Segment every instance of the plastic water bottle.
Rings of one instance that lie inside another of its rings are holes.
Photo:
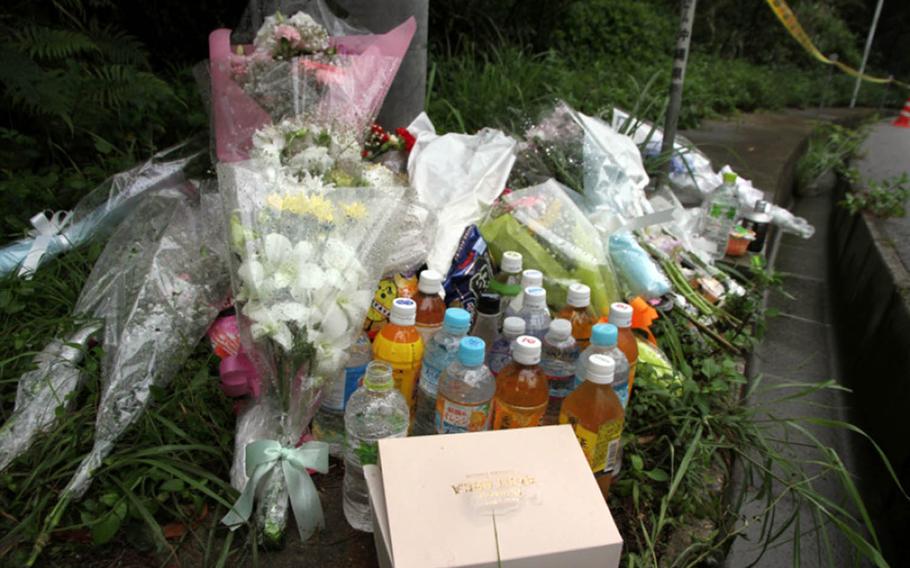
[[[739,203],[736,196],[736,173],[726,172],[723,175],[723,183],[707,196],[703,205],[699,233],[707,252],[715,259],[721,258],[725,255],[730,231],[734,228],[739,212]]]
[[[541,287],[529,287],[524,290],[524,296],[522,309],[519,315],[526,323],[526,334],[542,340],[549,328],[551,321],[551,316],[547,304],[547,297],[546,290]]]
[[[486,346],[492,346],[498,338],[501,320],[501,297],[495,293],[487,292],[481,294],[477,300],[476,307],[475,320],[470,332],[470,335],[484,339]]]
[[[615,325],[608,323],[604,324],[598,324],[593,327],[591,343],[581,354],[577,362],[575,382],[576,388],[583,383],[588,359],[592,354],[603,354],[608,355],[614,360],[615,366],[612,387],[619,398],[624,410],[628,402],[630,366],[628,360],[618,346],[618,329]]]
[[[523,305],[523,291],[529,287],[541,287],[543,283],[543,275],[541,271],[533,269],[527,269],[522,272],[521,283],[521,287],[522,293],[518,294],[510,300],[504,312],[506,317],[517,316],[520,312]]]
[[[344,411],[350,398],[360,385],[367,366],[372,357],[370,341],[366,333],[361,333],[349,350],[349,358],[345,369],[326,388],[326,393],[319,410],[313,419],[313,432],[316,438],[329,444],[330,454],[335,457],[343,456],[344,434],[345,430],[344,419]]]
[[[459,348],[459,342],[469,330],[471,319],[469,312],[460,308],[450,308],[446,310],[442,329],[436,333],[426,346],[418,385],[415,418],[412,431],[414,435],[426,435],[435,433],[435,418],[438,384],[441,375],[455,359]]]
[[[378,439],[406,437],[409,421],[409,408],[402,394],[395,388],[391,365],[382,361],[373,361],[368,364],[363,380],[363,385],[351,397],[345,412],[346,439],[345,444],[345,473],[343,483],[343,510],[348,523],[357,530],[372,532],[372,523],[368,492],[363,472],[363,466],[378,463]]]
[[[504,298],[510,298],[519,295],[522,289],[520,285],[520,281],[522,269],[522,255],[515,251],[505,251],[500,260],[500,271],[493,280],[490,281],[488,290]]]
[[[557,423],[562,402],[575,388],[575,380],[576,366],[579,355],[579,348],[572,334],[572,325],[570,321],[565,319],[554,319],[550,325],[549,330],[543,340],[541,367],[547,376],[549,391],[549,400],[546,413],[543,420],[543,425],[551,425]]]
[[[503,323],[503,331],[501,335],[488,350],[487,361],[487,365],[493,375],[497,376],[500,370],[506,366],[511,360],[511,350],[512,344],[517,338],[525,333],[525,321],[518,317],[506,317]]]
[[[490,429],[492,399],[496,390],[496,381],[484,363],[485,353],[485,345],[482,339],[468,336],[461,339],[456,360],[449,366],[440,379],[435,418],[436,432],[440,434],[486,431]]]

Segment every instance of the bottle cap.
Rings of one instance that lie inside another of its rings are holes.
[[[592,331],[591,343],[600,346],[611,346],[617,344],[618,334],[618,330],[616,326],[609,323],[599,324],[593,326]]]
[[[522,272],[521,285],[522,289],[529,287],[540,287],[543,283],[543,275],[541,271],[533,269],[527,269]]]
[[[585,379],[586,380],[596,384],[611,384],[614,378],[615,364],[613,358],[605,354],[593,354],[588,358],[586,366]]]
[[[503,333],[515,336],[518,336],[524,334],[526,329],[526,322],[521,318],[512,316],[505,318],[503,325]]]
[[[461,339],[457,355],[458,359],[464,366],[471,367],[475,367],[483,364],[485,357],[485,350],[486,346],[484,340],[473,336],[468,336]]]
[[[546,306],[546,290],[541,287],[528,287],[524,289],[523,306],[528,307],[533,307],[537,308]]]
[[[492,292],[483,292],[478,298],[476,306],[479,313],[490,315],[495,315],[500,313],[500,302],[501,298],[500,295]]]
[[[569,306],[580,308],[588,307],[590,304],[590,288],[586,285],[578,283],[573,283],[568,287],[567,302]]]
[[[441,274],[434,270],[429,269],[421,272],[419,279],[418,290],[425,294],[438,294],[442,286],[443,278]]]
[[[390,323],[401,326],[414,326],[416,317],[416,302],[408,298],[396,298],[393,302],[390,317]]]
[[[733,172],[725,172],[722,174],[723,182],[731,185],[737,181],[737,174]]]
[[[363,381],[364,386],[369,390],[374,391],[383,391],[390,390],[394,387],[393,372],[391,365],[387,362],[379,360],[372,360],[367,365],[364,376]]]
[[[572,326],[569,320],[559,318],[561,319],[554,319],[550,324],[546,337],[553,340],[560,341],[564,340],[571,336]]]
[[[540,340],[532,336],[522,335],[516,339],[511,348],[512,357],[517,363],[525,365],[535,365],[539,363],[541,356],[541,344]]]
[[[522,256],[520,253],[513,251],[505,251],[502,256],[500,264],[500,271],[508,273],[519,273],[522,269]]]
[[[461,308],[446,308],[443,324],[443,327],[448,331],[454,333],[465,333],[469,330],[471,323],[471,316],[469,312]]]
[[[625,303],[617,302],[610,305],[610,309],[608,318],[609,322],[619,328],[626,328],[631,326],[633,314],[633,308]]]

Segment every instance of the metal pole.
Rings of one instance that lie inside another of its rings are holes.
[[[868,57],[871,47],[884,0],[878,0],[871,27],[868,34],[863,57],[859,72],[861,76],[864,72]],[[862,81],[861,77],[857,77],[856,80],[852,97],[850,104],[850,108],[854,108],[858,95]]]
[[[672,154],[675,140],[682,99],[684,79],[688,56],[696,6],[696,0],[681,0],[681,16],[674,57],[669,96],[669,100],[661,148],[661,154],[668,157]],[[661,179],[665,177],[669,170],[670,162],[669,158],[662,169]]]

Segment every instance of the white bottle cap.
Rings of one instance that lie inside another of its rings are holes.
[[[533,307],[537,308],[546,306],[546,290],[541,287],[528,287],[524,289],[523,304],[524,307]]]
[[[418,290],[425,294],[438,294],[441,288],[443,278],[441,274],[434,270],[429,269],[421,272],[419,279]]]
[[[608,318],[608,322],[620,328],[626,328],[631,326],[633,313],[633,309],[629,304],[619,302],[611,304]]]
[[[511,348],[512,357],[517,363],[525,365],[535,365],[540,362],[541,354],[541,344],[540,340],[532,336],[522,335],[516,339]]]
[[[516,336],[522,335],[526,329],[526,322],[521,318],[513,316],[505,318],[503,325],[503,333]]]
[[[580,308],[588,307],[590,304],[590,288],[586,285],[578,283],[573,283],[568,287],[567,302],[569,306]]]
[[[401,326],[411,326],[415,325],[416,315],[416,302],[408,298],[396,298],[393,302],[390,317],[390,323]]]
[[[541,271],[533,269],[527,269],[522,272],[521,285],[523,289],[529,287],[541,287],[543,283],[543,275]]]
[[[571,336],[572,328],[571,322],[568,319],[554,319],[550,324],[546,337],[558,341],[564,340]]]
[[[613,358],[605,354],[593,354],[588,358],[586,366],[585,380],[597,384],[611,384],[614,378],[615,364]]]
[[[522,256],[520,253],[513,251],[505,251],[502,256],[500,266],[500,271],[508,273],[519,273],[522,269]]]

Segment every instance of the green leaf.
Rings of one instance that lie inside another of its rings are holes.
[[[183,491],[185,488],[185,482],[180,479],[175,478],[164,482],[160,486],[159,490],[163,492],[169,492],[171,493]]]
[[[630,460],[632,466],[635,471],[643,471],[643,462],[642,458],[638,455],[633,454],[628,456]]]
[[[112,511],[91,526],[92,537],[94,544],[99,545],[107,544],[116,534],[120,528],[123,518],[114,511]],[[124,509],[126,508],[124,503]]]
[[[667,472],[661,469],[653,469],[644,472],[645,475],[654,481],[660,482],[664,482],[669,480],[669,476]]]

